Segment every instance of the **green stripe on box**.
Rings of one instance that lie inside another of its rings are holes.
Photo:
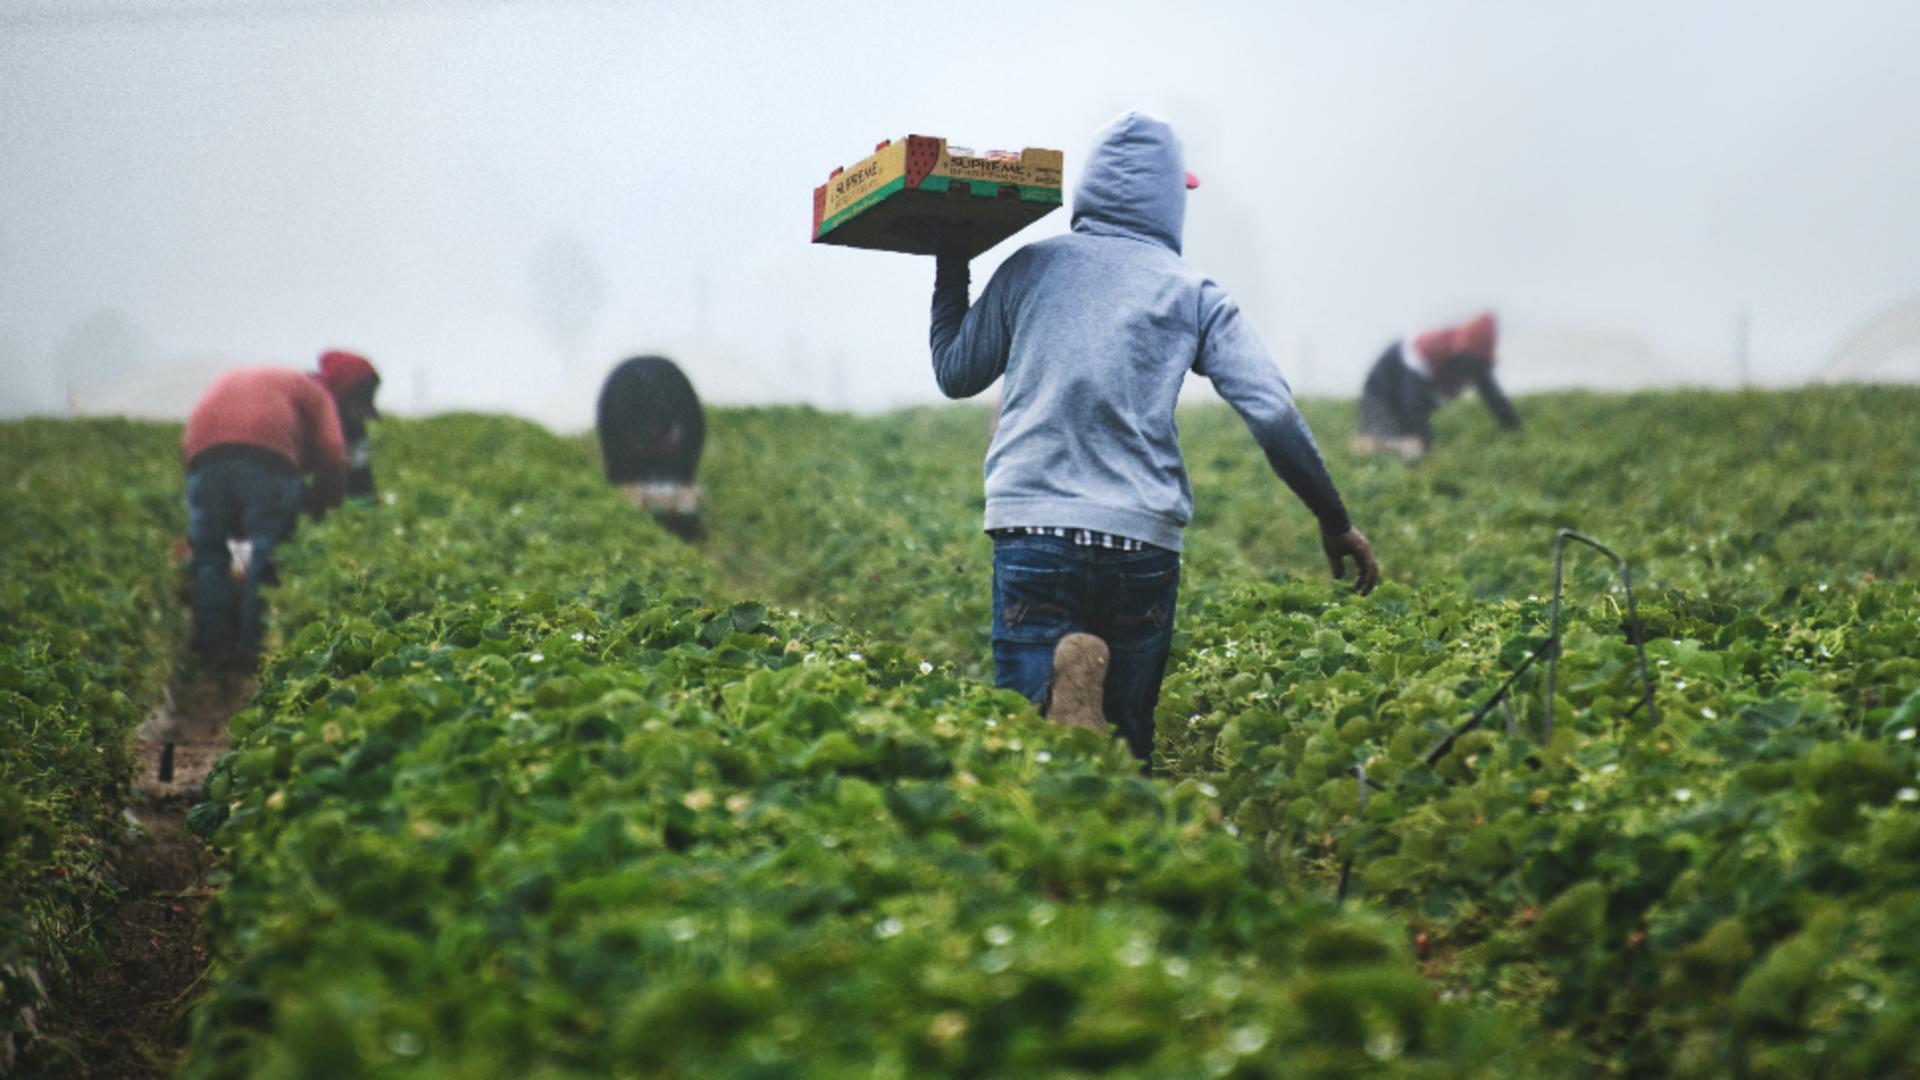
[[[968,179],[963,182],[968,185],[970,194],[975,197],[988,198],[997,198],[1002,187],[1012,186],[1017,188],[1021,201],[1058,203],[1062,201],[1060,189],[1035,185],[1010,185],[1000,181]]]
[[[1022,201],[1059,204],[1063,201],[1060,189],[1046,186],[1034,185],[1013,185],[1019,188],[1019,196]],[[978,197],[997,197],[999,188],[1004,185],[999,182],[968,179],[959,181],[968,185],[970,195]],[[945,193],[955,178],[945,176],[929,175],[921,181],[918,190]]]
[[[896,191],[904,189],[906,177],[902,176],[894,179],[863,196],[845,209],[822,222],[819,230],[816,236],[822,236],[871,205]]]
[[[843,210],[822,222],[815,238],[822,237],[877,202],[905,188],[905,176],[896,178],[868,193]],[[1061,189],[1037,185],[1011,185],[1017,187],[1020,201],[1058,205],[1063,202]],[[985,198],[997,198],[1000,187],[1007,186],[996,181],[960,180],[966,185],[971,196]],[[926,176],[916,190],[945,193],[949,189],[955,178],[944,176]]]
[[[1017,187],[1021,201],[1058,203],[1062,201],[1060,189],[1035,185],[1009,185],[999,181],[967,179],[972,196],[990,198],[997,197],[1001,188],[1007,186]]]

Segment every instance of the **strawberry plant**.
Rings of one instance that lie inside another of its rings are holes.
[[[111,856],[127,831],[122,811],[134,774],[129,740],[146,707],[158,700],[185,618],[174,600],[169,544],[182,525],[176,427],[113,421],[0,423],[0,461],[6,476],[5,514],[0,514],[0,784],[0,1034],[9,1037],[23,1024],[22,1010],[42,1003],[46,979],[66,976],[75,960],[96,948],[95,927],[118,893]]]

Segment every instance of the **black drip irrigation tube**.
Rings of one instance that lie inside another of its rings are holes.
[[[1507,735],[1516,736],[1518,725],[1511,704],[1511,689],[1543,654],[1548,660],[1544,700],[1545,710],[1541,728],[1541,746],[1549,744],[1553,733],[1557,664],[1560,647],[1560,615],[1563,586],[1564,553],[1568,540],[1594,548],[1613,562],[1627,598],[1629,638],[1635,647],[1642,694],[1623,716],[1630,719],[1644,704],[1651,724],[1659,724],[1654,688],[1647,668],[1643,634],[1638,618],[1629,565],[1624,558],[1598,541],[1573,529],[1563,528],[1557,531],[1553,545],[1554,566],[1549,635],[1540,645],[1530,651],[1494,693],[1482,703],[1465,723],[1453,730],[1425,756],[1424,763],[1431,768],[1452,751],[1459,738],[1478,728],[1496,706],[1505,707]],[[1368,777],[1364,761],[1353,766],[1361,812],[1368,810],[1369,789],[1388,790]],[[1343,860],[1337,887],[1336,902],[1345,902],[1354,860],[1350,855]]]
[[[1543,653],[1549,654],[1549,670],[1551,670],[1551,654],[1557,651],[1557,635],[1550,637],[1538,647],[1528,652],[1521,663],[1491,697],[1487,699],[1465,723],[1448,734],[1425,758],[1425,765],[1433,766],[1450,752],[1460,737],[1476,729],[1495,706],[1508,702],[1510,689]],[[1515,734],[1517,725],[1509,708],[1508,715],[1508,734]]]
[[[1647,707],[1650,723],[1657,726],[1658,717],[1653,686],[1647,668],[1643,634],[1639,623],[1629,564],[1625,559],[1598,541],[1574,530],[1563,528],[1557,532],[1553,547],[1554,563],[1554,579],[1549,640],[1558,639],[1563,581],[1563,565],[1565,545],[1569,540],[1585,544],[1609,558],[1618,572],[1626,595],[1630,638],[1635,648],[1643,695],[1624,715],[1630,718],[1643,704]],[[1550,654],[1547,669],[1542,739],[1543,745],[1552,740],[1556,686],[1556,656]]]

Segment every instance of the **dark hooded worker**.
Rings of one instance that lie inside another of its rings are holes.
[[[1243,418],[1276,474],[1318,519],[1321,545],[1337,578],[1352,559],[1360,592],[1371,591],[1380,572],[1367,540],[1353,525],[1287,384],[1238,307],[1223,290],[1180,258],[1186,199],[1199,182],[1185,170],[1180,145],[1165,121],[1130,112],[1100,131],[1075,192],[1071,233],[1027,245],[1005,260],[970,308],[968,262],[957,243],[937,261],[930,334],[933,372],[942,391],[954,399],[979,394],[1004,375],[1001,415],[985,460],[985,528],[994,541],[992,638],[996,683],[1034,699],[1057,722],[1113,731],[1150,768],[1156,704],[1173,632],[1183,531],[1193,502],[1174,426],[1176,398],[1189,370],[1208,379]]]
[[[365,382],[363,378],[345,379],[337,365],[334,376],[268,367],[240,368],[221,377],[205,392],[188,419],[183,440],[192,574],[193,648],[211,666],[250,671],[257,663],[264,631],[263,587],[273,582],[275,548],[292,534],[303,506],[317,521],[343,501],[348,465],[338,397]],[[236,624],[233,615],[229,539],[244,541],[249,551]]]
[[[1459,325],[1437,329],[1398,340],[1376,361],[1367,378],[1359,405],[1359,431],[1351,445],[1357,453],[1392,453],[1408,460],[1417,460],[1431,449],[1434,434],[1430,416],[1443,404],[1472,386],[1503,429],[1519,430],[1519,416],[1493,376],[1498,325],[1490,311]]]
[[[705,434],[703,411],[692,385],[677,365],[662,356],[633,357],[616,366],[604,383],[598,400],[596,425],[606,474],[635,507],[646,511],[677,537],[691,541],[701,539],[700,493],[695,480]]]
[[[345,493],[347,498],[372,503],[378,500],[371,460],[367,423],[380,418],[374,399],[380,384],[380,377],[370,362],[358,354],[336,350],[323,353],[319,361],[319,378],[334,393],[338,406],[348,463]]]

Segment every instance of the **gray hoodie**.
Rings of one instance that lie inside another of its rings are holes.
[[[936,274],[930,337],[934,373],[942,391],[952,398],[975,396],[1004,374],[1002,413],[985,461],[986,527],[1057,526],[1105,531],[1177,551],[1192,509],[1191,490],[1177,441],[1174,404],[1189,369],[1207,378],[1244,419],[1277,474],[1316,515],[1324,532],[1343,532],[1350,524],[1337,490],[1281,375],[1233,300],[1179,257],[1187,192],[1180,146],[1166,122],[1129,112],[1101,130],[1075,194],[1072,232],[1025,246],[1003,263],[970,310],[968,264],[962,257],[941,257]]]

